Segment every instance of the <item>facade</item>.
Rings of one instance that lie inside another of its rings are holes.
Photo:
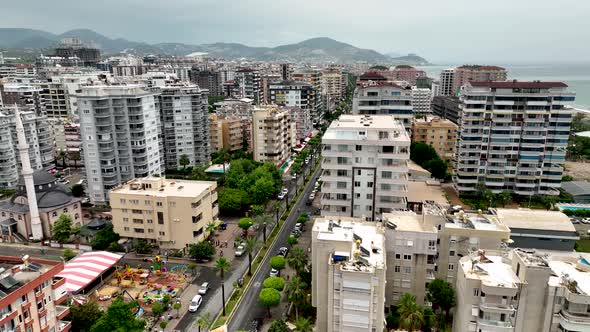
[[[392,81],[405,81],[412,85],[415,85],[417,79],[422,77],[426,77],[425,71],[417,69],[411,66],[407,65],[397,65],[394,69],[389,71],[391,74],[386,74],[387,78]]]
[[[395,119],[403,123],[405,129],[409,131],[411,127],[411,122],[414,117],[412,102],[412,90],[403,88],[393,83],[369,80],[369,81],[357,83],[357,87],[354,92],[352,106],[352,114],[359,115],[393,115]]]
[[[316,124],[320,122],[323,118],[324,112],[324,107],[322,98],[321,94],[322,90],[321,71],[316,68],[300,68],[291,75],[293,80],[308,83],[313,89],[310,98],[310,111],[313,123]]]
[[[560,186],[573,111],[565,106],[574,101],[575,94],[567,90],[567,85],[560,82],[530,82],[509,81],[505,82],[470,82],[462,88],[461,97],[462,117],[460,127],[460,137],[457,154],[457,176],[454,183],[460,192],[474,192],[478,183],[483,183],[489,189],[496,193],[507,190],[519,195],[529,196],[537,194],[550,195],[558,195]]]
[[[221,117],[216,114],[209,114],[211,151],[218,151],[224,149],[231,151],[236,151],[242,149],[244,144],[244,139],[247,139],[249,135],[245,134],[245,126],[250,133],[250,121],[245,121],[237,116]]]
[[[222,85],[221,76],[219,72],[208,70],[200,70],[196,67],[193,67],[189,72],[190,81],[198,85],[201,90],[207,89],[209,92],[209,96],[215,97],[222,96],[223,92],[221,86]]]
[[[380,220],[383,213],[406,208],[407,184],[410,139],[400,122],[392,116],[376,115],[342,115],[339,119],[333,122],[322,137],[323,150],[322,154],[324,157],[322,161],[323,179],[321,202],[322,208],[322,215],[360,217],[366,220]]]
[[[137,239],[143,239],[164,249],[185,249],[191,244],[204,240],[207,236],[206,227],[210,222],[218,222],[217,182],[205,181],[193,181],[166,179],[158,177],[137,178],[112,190],[110,194],[114,231],[120,234],[122,238]]]
[[[328,68],[322,72],[321,78],[322,90],[328,96],[331,101],[337,101],[343,98],[346,91],[346,86],[343,86],[342,73],[340,69],[336,68]]]
[[[379,224],[363,222],[355,218],[331,217],[327,216],[316,219],[313,225],[311,251],[312,255],[312,292],[311,296],[312,304],[317,310],[316,330],[321,331],[332,332],[357,331],[361,332],[384,331],[384,310],[386,262],[385,241],[384,231]]]
[[[426,88],[422,88],[412,87],[411,93],[412,101],[412,106],[414,114],[426,115],[431,113],[431,93],[430,89]]]
[[[63,319],[70,314],[70,309],[65,301],[68,297],[66,286],[66,279],[55,276],[64,269],[64,262],[31,258],[27,255],[22,257],[0,256],[0,261],[4,270],[0,276],[0,290],[4,295],[0,301],[0,312],[1,320],[0,331],[44,331],[67,332],[71,329],[71,322]]]
[[[312,86],[304,82],[286,81],[282,81],[269,84],[269,103],[281,106],[285,106],[298,107],[310,110],[312,109],[315,96]]]
[[[454,69],[446,69],[440,72],[440,83],[439,81],[440,88],[440,95],[443,96],[456,96],[456,92],[454,89],[454,78],[455,74]]]
[[[210,162],[210,154],[208,104],[208,92],[195,85],[183,84],[168,85],[154,89],[158,94],[156,98],[159,110],[160,122],[162,126],[162,141],[164,149],[165,168],[170,169],[177,169],[181,167],[180,160],[183,155],[187,156],[189,160],[188,166],[192,167],[205,166]]]
[[[457,140],[457,136],[458,126],[449,120],[441,119],[437,117],[425,117],[427,118],[414,119],[412,126],[412,142],[419,142],[428,144],[432,146],[443,160],[453,163],[455,159],[455,155]]]
[[[254,108],[252,114],[252,148],[254,160],[262,162],[271,162],[277,165],[282,164],[291,154],[291,149],[296,146],[296,124],[292,119],[291,115],[288,109],[277,106],[265,106]]]
[[[460,91],[461,87],[469,82],[504,81],[507,79],[507,70],[503,67],[483,65],[464,65],[454,69],[453,86],[453,95]]]
[[[432,102],[432,111],[434,115],[448,120],[458,125],[462,114],[459,98],[455,97],[443,96],[434,96]]]
[[[106,203],[108,199],[108,191],[134,178],[160,174],[164,171],[162,145],[159,139],[160,129],[160,117],[155,101],[156,97],[155,93],[147,91],[138,85],[128,85],[112,86],[101,85],[82,87],[77,97],[80,111],[80,121],[87,182],[87,192],[92,203]]]
[[[260,103],[260,93],[261,89],[260,84],[260,74],[257,70],[249,69],[240,69],[235,72],[235,80],[237,84],[238,88],[239,98],[249,98],[253,100],[255,105]]]
[[[291,115],[292,120],[295,124],[296,128],[296,138],[299,143],[311,135],[313,128],[311,119],[310,110],[306,108],[296,107],[287,107],[287,108]]]

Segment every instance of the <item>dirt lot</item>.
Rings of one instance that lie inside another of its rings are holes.
[[[566,161],[565,166],[565,174],[572,176],[576,180],[586,180],[590,179],[590,163]]]

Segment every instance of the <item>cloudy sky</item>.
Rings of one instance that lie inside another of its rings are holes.
[[[381,52],[416,53],[433,62],[444,63],[492,61],[506,63],[590,62],[590,0],[584,0],[403,0],[290,0],[97,0],[20,0],[3,2],[0,12],[0,27],[19,27],[40,29],[56,33],[78,28],[89,28],[110,37],[155,43],[164,41],[192,43],[237,42],[253,46],[272,46],[297,42],[313,37],[326,36],[361,47],[374,49]]]

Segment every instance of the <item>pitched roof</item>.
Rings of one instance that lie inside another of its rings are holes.
[[[590,182],[586,181],[568,181],[566,182],[562,182],[562,188],[569,193],[574,196],[585,195],[590,195]]]

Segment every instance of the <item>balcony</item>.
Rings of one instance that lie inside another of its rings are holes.
[[[512,323],[513,322],[507,321],[491,320],[487,320],[479,318],[478,317],[477,323],[479,328],[484,327],[485,327],[485,331],[491,331],[489,332],[496,331],[500,332],[505,331],[514,331],[514,327]]]
[[[571,313],[565,310],[562,310],[559,315],[560,316],[560,320],[559,324],[564,328],[569,331],[586,331],[590,330],[590,316],[583,314],[577,314]]]
[[[507,300],[503,300],[503,301],[499,303],[489,302],[491,301],[486,301],[486,297],[481,297],[480,300],[480,308],[485,311],[492,311],[505,313],[506,312],[511,312],[516,310],[514,306],[510,304],[509,304]]]
[[[56,305],[55,308],[56,312],[56,316],[58,320],[60,320],[67,316],[70,312],[70,308],[68,306],[60,305]]]
[[[59,320],[58,323],[58,331],[61,332],[66,332],[70,331],[71,327],[71,322]]]

